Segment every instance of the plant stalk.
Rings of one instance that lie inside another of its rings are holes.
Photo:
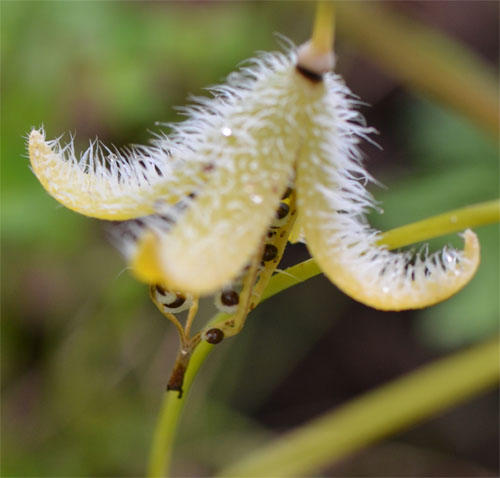
[[[369,443],[437,414],[442,411],[490,388],[498,383],[500,370],[499,363],[500,342],[498,338],[493,341],[481,344],[443,359],[436,361],[335,409],[264,446],[235,464],[221,471],[217,476],[226,477],[267,477],[271,476],[288,477],[315,474],[324,466],[333,464]]]
[[[401,227],[384,233],[380,242],[387,245],[390,250],[424,240],[459,231],[469,227],[475,227],[500,222],[500,200],[495,200],[474,205],[455,210]],[[148,478],[165,476],[165,470],[170,468],[174,438],[184,404],[192,383],[201,366],[214,346],[203,341],[195,348],[185,375],[183,387],[185,393],[179,399],[176,393],[166,391],[154,433],[148,468]],[[312,258],[287,269],[283,273],[275,275],[270,279],[269,284],[262,296],[261,302],[292,286],[300,283],[321,273],[319,266]],[[209,323],[214,325],[228,318],[228,314],[218,314]],[[356,438],[361,444],[361,438]],[[296,449],[296,454],[302,454]],[[479,387],[480,383],[475,384]]]

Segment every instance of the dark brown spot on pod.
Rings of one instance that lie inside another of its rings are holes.
[[[296,64],[296,70],[304,77],[313,83],[318,83],[322,81],[323,79],[323,75],[312,71],[298,64],[297,66]]]
[[[205,172],[209,172],[215,169],[215,164],[212,162],[210,162],[203,166],[203,171]]]
[[[208,330],[205,334],[206,341],[211,344],[217,344],[221,342],[224,338],[224,334],[223,331],[217,328],[213,328]]]
[[[278,252],[278,250],[274,245],[270,244],[266,244],[264,250],[263,257],[262,255],[262,260],[265,262],[273,260],[277,256]]]
[[[287,216],[290,210],[290,209],[287,203],[283,202],[281,202],[276,212],[276,218],[281,220]]]
[[[183,305],[186,300],[186,299],[182,294],[178,293],[176,293],[176,299],[172,302],[167,304],[163,304],[167,307],[173,309],[178,308]]]
[[[233,306],[238,304],[239,302],[239,296],[237,292],[233,290],[228,290],[230,291],[225,291],[221,293],[220,299],[222,304],[226,306]]]

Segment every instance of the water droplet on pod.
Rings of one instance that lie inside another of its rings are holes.
[[[250,197],[251,201],[255,203],[256,204],[260,204],[264,201],[263,200],[262,196],[256,194],[252,194]]]

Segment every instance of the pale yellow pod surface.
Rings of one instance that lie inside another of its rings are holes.
[[[58,151],[47,142],[40,131],[33,130],[29,137],[29,150],[30,160],[33,171],[47,192],[62,204],[73,211],[92,217],[109,220],[125,220],[154,213],[156,206],[163,204],[174,204],[185,195],[193,191],[199,183],[200,176],[184,170],[172,172],[165,168],[163,177],[155,174],[153,165],[149,165],[149,169],[141,169],[137,164],[132,166],[124,164],[120,174],[130,176],[126,179],[119,177],[118,169],[113,171],[103,165],[96,158],[88,159],[93,163],[80,164],[73,155]]]
[[[159,238],[155,233],[148,231],[138,241],[137,246],[130,260],[130,265],[132,272],[136,277],[138,279],[149,284],[162,284],[162,272],[159,266]]]
[[[470,229],[464,233],[465,251],[446,250],[417,260],[413,263],[408,253],[392,253],[375,243],[379,236],[335,204],[342,204],[343,188],[338,185],[346,180],[339,174],[335,183],[331,169],[318,159],[322,156],[318,155],[316,164],[300,159],[298,169],[297,192],[301,209],[309,211],[302,215],[302,223],[308,248],[327,277],[345,293],[363,304],[382,310],[399,310],[423,308],[445,300],[459,291],[473,278],[480,261],[480,249],[477,237]],[[344,183],[344,189],[350,187]]]
[[[207,185],[186,213],[164,238],[161,250],[161,266],[164,273],[164,282],[171,288],[202,294],[211,293],[230,281],[237,275],[255,253],[275,214],[281,197],[293,175],[293,167],[299,150],[301,137],[301,113],[306,106],[309,86],[295,72],[294,66],[290,64],[280,71],[267,73],[253,85],[252,89],[244,94],[242,99],[221,115],[207,134],[206,156],[214,171]]]

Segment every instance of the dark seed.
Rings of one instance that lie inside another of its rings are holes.
[[[287,187],[287,188],[281,199],[285,199],[289,197],[292,191],[292,188],[291,187]]]
[[[288,214],[290,209],[287,203],[281,202],[276,212],[276,217],[277,219],[281,219],[285,218]]]
[[[232,290],[228,290],[230,291],[225,291],[221,293],[220,299],[222,304],[227,306],[231,306],[236,305],[239,303],[239,297],[238,293]]]
[[[270,244],[266,244],[265,247],[262,259],[265,262],[273,260],[277,256],[278,252],[278,250],[274,245]]]
[[[174,309],[180,307],[186,300],[186,298],[182,295],[178,293],[176,294],[177,298],[172,302],[164,305],[166,306],[166,307]]]
[[[155,170],[158,176],[162,177],[163,175],[162,171],[160,169],[157,165],[153,166],[155,167]]]
[[[223,331],[217,328],[212,328],[207,331],[205,335],[206,339],[207,342],[211,344],[216,344],[220,343],[223,339],[224,335]]]
[[[157,292],[161,295],[165,295],[166,293],[166,292],[160,285],[156,285],[155,287]]]

